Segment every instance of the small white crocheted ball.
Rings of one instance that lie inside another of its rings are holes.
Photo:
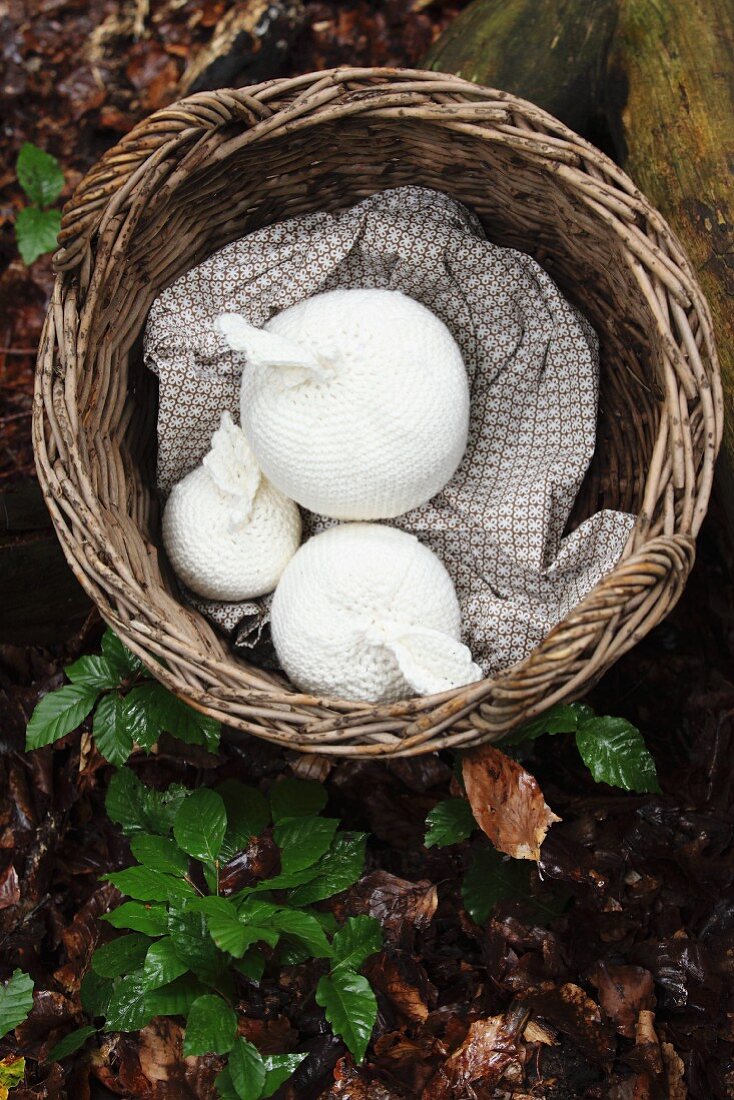
[[[453,583],[439,558],[412,535],[384,525],[355,523],[333,527],[305,542],[283,572],[272,602],[271,623],[273,640],[280,663],[295,685],[306,692],[374,703],[387,703],[418,694],[435,694],[480,679],[483,674],[460,639],[460,611]]]
[[[246,353],[241,392],[241,422],[263,471],[281,491],[312,511],[337,519],[362,520],[396,517],[424,503],[439,492],[456,472],[466,449],[469,418],[469,386],[461,351],[446,325],[424,306],[400,292],[382,289],[337,289],[308,298],[273,317],[263,329],[253,327],[237,314],[223,314],[216,323],[233,349]]]
[[[301,519],[298,506],[269,484],[258,466],[243,432],[233,421],[229,413],[223,413],[220,427],[212,437],[211,449],[200,465],[173,487],[165,507],[162,526],[164,544],[173,568],[181,580],[197,595],[216,600],[237,601],[256,597],[272,591],[299,545],[301,534]]]

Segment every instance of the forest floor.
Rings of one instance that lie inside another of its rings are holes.
[[[364,1065],[355,1069],[342,1043],[331,1036],[310,996],[310,971],[274,973],[244,1008],[249,1037],[263,1050],[308,1050],[309,1056],[278,1096],[290,1100],[449,1100],[453,1098],[722,1098],[734,1096],[734,593],[731,555],[714,508],[703,530],[695,572],[675,613],[608,674],[589,699],[600,713],[626,716],[641,729],[657,763],[662,795],[638,796],[595,784],[567,738],[540,738],[525,761],[561,822],[553,826],[523,890],[508,889],[481,928],[465,912],[460,889],[470,860],[488,845],[482,835],[441,850],[423,846],[426,813],[455,788],[451,755],[382,764],[311,761],[345,827],[369,832],[367,876],[337,902],[341,913],[371,912],[386,926],[386,946],[367,969],[379,1003],[378,1024]],[[82,729],[66,738],[61,748],[23,753],[25,725],[40,695],[62,683],[64,663],[96,647],[102,626],[93,615],[81,632],[51,648],[0,647],[0,979],[17,966],[30,972],[39,991],[30,1020],[0,1044],[0,1056],[19,1049],[29,1060],[28,1083],[12,1094],[18,1100],[120,1096],[174,1100],[212,1096],[213,1059],[180,1059],[180,1029],[173,1023],[98,1039],[91,1052],[52,1066],[42,1060],[59,1035],[81,1019],[77,990],[112,890],[97,879],[129,860],[127,844],[102,811],[111,770]],[[145,115],[177,98],[229,5],[222,1],[10,0],[0,20],[5,71],[0,112],[0,489],[33,474],[29,421],[35,348],[53,277],[48,256],[26,269],[16,254],[12,225],[23,200],[13,172],[19,146],[27,139],[57,155],[66,176],[65,199],[94,159]],[[275,51],[272,32],[233,84],[342,63],[415,65],[462,3],[381,2],[283,4]],[[302,759],[254,740],[225,736],[221,757],[165,739],[156,755],[131,761],[137,772],[154,785],[209,783],[227,775],[267,788],[278,775],[306,768]]]

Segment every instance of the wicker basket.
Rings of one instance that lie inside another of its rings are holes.
[[[722,422],[720,382],[708,308],[681,247],[665,223],[615,164],[539,108],[508,95],[434,72],[340,69],[246,88],[197,94],[155,114],[107,153],[82,182],[64,212],[55,288],[39,351],[33,429],[39,478],[70,566],[109,624],[166,685],[200,709],[239,729],[301,751],[347,755],[411,755],[493,739],[559,700],[578,697],[674,607],[694,561],[694,540],[707,508]],[[238,660],[204,619],[183,603],[160,549],[159,518],[154,483],[156,401],[153,376],[142,366],[141,335],[151,302],[161,289],[224,244],[260,226],[303,212],[348,206],[377,191],[407,184],[423,184],[449,194],[478,213],[491,240],[532,253],[593,322],[602,341],[602,379],[597,451],[576,506],[572,525],[604,506],[635,512],[639,519],[622,561],[529,657],[500,676],[446,694],[379,707],[295,693],[284,679]]]

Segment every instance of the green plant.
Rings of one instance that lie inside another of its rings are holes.
[[[14,1029],[26,1019],[31,1010],[33,1002],[32,996],[34,985],[33,980],[26,974],[19,969],[15,969],[10,979],[4,984],[0,983],[0,1039]]]
[[[29,142],[25,142],[20,150],[16,167],[18,180],[30,203],[20,211],[16,219],[15,230],[17,244],[24,263],[29,266],[38,256],[54,250],[61,225],[61,211],[51,208],[63,189],[64,177],[56,158]]]
[[[368,916],[350,917],[342,926],[315,905],[348,888],[362,875],[366,835],[341,831],[337,820],[320,816],[327,797],[319,784],[292,779],[280,781],[267,799],[256,789],[229,779],[215,789],[188,790],[177,785],[159,792],[144,785],[125,767],[113,776],[107,796],[107,812],[129,838],[136,865],[104,876],[128,898],[102,918],[125,933],[98,948],[82,984],[82,1004],[91,1017],[104,1017],[106,1031],[137,1031],[156,1015],[185,1016],[184,1055],[212,1052],[229,1057],[216,1083],[222,1100],[258,1100],[271,1095],[290,1075],[306,1054],[263,1055],[237,1032],[236,1002],[238,981],[259,981],[267,965],[297,965],[311,959],[324,960],[315,995],[335,1034],[342,1038],[358,1062],[362,1060],[376,1019],[377,1003],[368,981],[359,971],[365,960],[382,946],[380,923]],[[221,886],[223,866],[268,829],[280,853],[280,872],[226,896]],[[59,1058],[79,1048],[92,1032],[87,1026],[65,1037],[53,1053]]]
[[[584,703],[555,705],[538,718],[525,724],[502,740],[498,747],[512,750],[544,735],[575,734],[577,749],[595,780],[636,792],[659,792],[659,786],[654,762],[639,731],[626,719],[596,715],[592,708]],[[462,885],[462,898],[467,911],[477,923],[484,923],[493,907],[500,899],[510,897],[527,897],[531,869],[526,863],[506,857],[489,846],[475,850]],[[466,841],[479,828],[467,798],[453,797],[438,802],[426,817],[425,846],[441,848]],[[557,907],[532,898],[533,905],[552,915],[557,914]]]
[[[149,752],[163,731],[187,743],[202,745],[214,753],[219,745],[220,728],[217,722],[188,706],[151,677],[141,662],[126,648],[112,631],[107,630],[102,638],[101,653],[82,657],[65,669],[69,683],[44,696],[37,705],[27,726],[26,749],[31,750],[55,742],[76,728],[94,711],[92,731],[97,748],[106,759],[116,765],[124,764],[136,746]]]

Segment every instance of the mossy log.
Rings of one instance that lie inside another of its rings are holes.
[[[536,103],[586,137],[596,132],[603,103],[602,89],[605,57],[614,27],[618,0],[496,0],[475,0],[449,26],[425,59],[427,67],[455,74],[482,84],[503,89]]]
[[[711,307],[722,370],[727,415],[723,452],[716,478],[730,533],[734,538],[734,5],[728,0],[551,0],[538,4],[532,0],[475,0],[449,27],[425,60],[434,69],[452,72],[488,85],[505,88],[542,106],[613,155],[673,227],[691,258]]]
[[[718,487],[730,531],[734,537],[734,5],[728,0],[620,0],[618,22],[608,58],[605,107],[621,164],[677,232],[697,272],[711,309],[721,364],[726,414],[722,458],[718,471]]]

